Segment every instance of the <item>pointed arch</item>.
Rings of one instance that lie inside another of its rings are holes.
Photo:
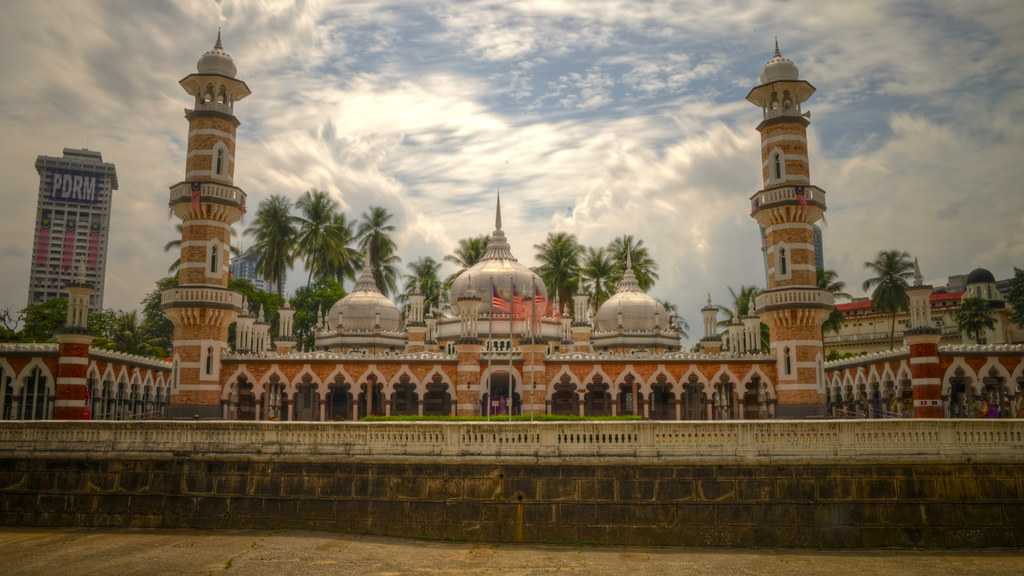
[[[316,386],[318,393],[322,395],[326,392],[326,388],[323,382],[311,367],[310,364],[304,364],[295,377],[288,384],[288,391],[290,395],[296,390],[299,384],[303,383],[305,375],[309,375],[312,381]]]
[[[884,385],[885,382],[891,382],[895,383],[896,379],[896,376],[888,362],[886,363],[883,370],[881,374],[881,381]]]
[[[281,383],[288,387],[289,381],[277,364],[272,364],[270,368],[263,376],[263,377],[254,383],[254,392],[258,399],[266,390],[266,386],[269,382],[272,376],[277,375]]]
[[[14,390],[15,394],[20,394],[25,378],[30,375],[34,368],[40,368],[43,375],[47,380],[47,390],[52,395],[55,391],[55,380],[53,375],[46,363],[40,357],[34,357],[24,366],[15,379],[13,391]]]
[[[649,390],[651,386],[658,381],[659,376],[664,376],[666,380],[671,386],[673,390],[677,390],[679,388],[680,384],[666,368],[664,364],[658,364],[655,370],[652,374],[647,383],[647,387]]]
[[[755,364],[747,373],[741,385],[741,389],[745,389],[745,386],[752,380],[755,375],[759,376],[762,383],[766,385],[766,390],[769,396],[769,399],[775,399],[776,395],[773,382],[761,368],[761,367]]]
[[[702,391],[709,396],[711,392],[711,387],[710,382],[706,376],[701,371],[697,369],[696,365],[690,364],[678,382],[685,384],[690,382],[692,376],[696,376],[697,380],[701,385]]]
[[[720,381],[721,377],[723,374],[728,376],[730,381],[739,384],[740,380],[736,375],[731,369],[728,364],[721,364],[718,371],[716,371],[714,375],[710,380],[711,384]]]
[[[384,374],[375,365],[371,364],[365,369],[355,381],[354,384],[358,387],[365,383],[370,375],[376,376],[376,383],[386,386],[388,381]]]
[[[257,386],[257,379],[249,372],[248,368],[245,364],[241,364],[236,369],[224,382],[225,382],[221,390],[221,400],[229,400],[234,389],[237,385],[239,377],[245,377],[247,381],[255,387]]]
[[[354,387],[356,384],[356,380],[345,368],[342,364],[336,364],[334,369],[323,379],[328,387],[333,384],[338,376],[342,376],[342,381]]]
[[[513,365],[510,370],[508,365],[493,365],[482,372],[479,382],[482,391],[486,392],[488,380],[491,374],[497,372],[509,372],[518,386],[521,386],[524,381],[521,372]]]
[[[1021,379],[1024,378],[1024,357],[1021,358],[1016,367],[1012,372],[1011,377],[1011,382],[1015,384]]]
[[[867,372],[863,367],[859,367],[855,373],[854,380],[853,395],[854,399],[862,399],[864,394],[867,392],[868,382]]]
[[[869,385],[873,383],[880,383],[881,381],[880,375],[878,369],[878,365],[872,364],[869,368],[867,374],[867,382]]]
[[[970,379],[972,392],[976,394],[980,392],[980,384],[978,374],[965,362],[963,357],[956,356],[943,375],[941,392],[942,396],[949,396],[951,388],[950,379],[954,377],[958,368],[963,370],[964,375]]]
[[[101,379],[98,367],[95,362],[91,362],[88,367],[86,373],[86,379],[94,378],[98,386]]]
[[[424,385],[414,374],[407,364],[402,364],[396,372],[394,376],[385,383],[385,394],[389,395],[394,392],[394,388],[395,384],[399,383],[403,376],[408,376],[410,382],[414,384],[417,392],[422,396]]]
[[[578,387],[580,387],[581,383],[578,377],[570,370],[568,365],[562,364],[554,377],[550,381],[548,386],[549,390],[548,394],[550,395],[550,389],[556,384],[560,383],[566,374],[572,382]]]
[[[452,383],[451,379],[443,370],[440,365],[433,365],[422,381],[424,385],[433,382],[435,375],[440,375],[443,382],[448,385],[450,390],[452,387]]]

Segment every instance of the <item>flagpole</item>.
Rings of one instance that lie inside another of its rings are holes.
[[[492,344],[493,333],[494,298],[496,293],[494,284],[492,279],[492,290],[489,308],[489,319],[488,340],[484,347],[485,351],[488,353],[487,362],[487,384],[488,388],[486,406],[485,411],[487,420],[489,420],[491,412],[492,393],[491,382],[491,352],[486,348]]]
[[[513,320],[517,314],[515,298],[516,291],[514,284],[514,277],[510,274],[510,282],[512,289],[512,297],[511,314],[509,320],[509,339],[510,347],[508,359],[509,363],[508,378],[509,403],[508,410],[508,421],[512,422],[512,414],[514,410],[514,390],[513,367],[513,356],[511,346],[513,335]]]
[[[535,278],[531,278],[531,282],[533,290],[533,294],[531,297],[531,316],[530,320],[531,342],[531,350],[534,350],[534,346],[536,343],[537,336],[535,328],[535,323],[537,322],[536,313],[536,308],[537,288]],[[535,383],[533,366],[531,366],[530,375],[530,387],[531,393],[535,393]],[[531,416],[530,420],[533,421],[533,411],[531,410],[530,416]],[[524,358],[524,371],[525,369],[525,360]],[[536,327],[539,328],[539,322]]]

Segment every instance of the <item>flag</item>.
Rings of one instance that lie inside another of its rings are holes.
[[[492,283],[491,312],[510,312],[509,302],[500,296],[495,286]]]
[[[804,186],[797,186],[795,189],[795,193],[799,203],[802,206],[806,206],[808,201],[806,196]]]
[[[512,302],[511,311],[513,318],[522,318],[525,316],[524,311],[524,304],[521,295],[517,293],[514,281],[512,283]]]
[[[201,182],[191,182],[191,208],[194,212],[198,212],[200,210]]]

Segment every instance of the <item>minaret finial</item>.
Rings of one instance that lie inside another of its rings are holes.
[[[775,36],[775,43],[774,56],[777,57],[781,57],[781,52],[780,50],[777,36]]]
[[[920,269],[917,256],[914,260],[914,286],[923,286],[924,279]]]
[[[498,188],[497,193],[496,209],[495,222],[495,230],[502,230],[501,208],[500,201],[500,188]]]
[[[216,43],[214,48],[219,50],[223,50],[221,36],[221,28],[222,27],[218,26],[218,31]]]
[[[631,250],[627,245],[626,255],[626,259],[625,266],[626,270],[631,270],[632,268]]]

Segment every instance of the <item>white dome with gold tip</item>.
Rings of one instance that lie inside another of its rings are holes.
[[[598,310],[595,319],[595,332],[654,332],[669,329],[670,325],[668,312],[658,301],[641,290],[631,266],[631,255],[627,252],[627,260],[622,279],[618,283],[616,293],[603,303]]]
[[[365,264],[352,291],[333,305],[328,313],[328,323],[330,330],[345,333],[378,331],[389,332],[400,332],[400,312],[397,306],[378,289],[370,265],[369,251],[365,257]]]
[[[199,74],[212,74],[225,76],[231,78],[235,78],[237,73],[236,67],[230,55],[223,49],[220,30],[218,30],[218,35],[214,48],[208,51],[201,56],[197,63],[197,70]]]

